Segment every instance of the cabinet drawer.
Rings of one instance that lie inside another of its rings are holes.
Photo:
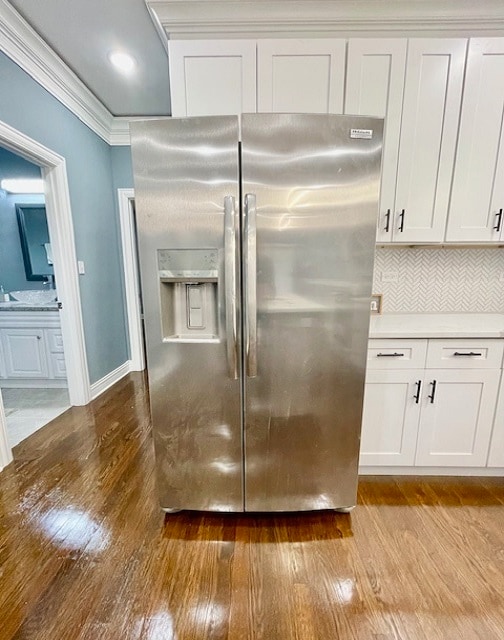
[[[431,339],[428,344],[426,368],[459,369],[497,369],[501,367],[504,347],[504,340],[495,339],[451,339],[445,340]]]
[[[370,340],[368,347],[367,365],[369,369],[416,369],[425,367],[425,363],[427,348],[427,340]]]
[[[46,329],[47,342],[50,353],[63,353],[63,345],[62,334],[60,329]]]

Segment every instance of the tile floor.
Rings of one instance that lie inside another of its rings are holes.
[[[6,416],[9,445],[13,447],[46,424],[65,411],[70,407],[68,392],[67,388],[61,389],[9,389],[3,388],[1,392]]]

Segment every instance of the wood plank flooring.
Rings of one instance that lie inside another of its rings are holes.
[[[145,388],[141,374],[134,373],[87,407],[72,408],[15,448],[15,461],[0,474],[0,640],[44,639],[51,640],[205,640],[210,639],[251,640],[394,640],[504,639],[504,482],[500,479],[423,479],[363,478],[360,483],[359,506],[350,516],[328,512],[285,515],[216,515],[188,512],[165,517],[156,503],[153,456]]]

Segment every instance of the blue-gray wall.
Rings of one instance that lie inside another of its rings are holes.
[[[6,56],[0,52],[0,119],[66,158],[67,171],[78,260],[85,261],[86,274],[79,277],[87,355],[91,382],[95,382],[128,360],[128,353],[118,223],[113,182],[111,148],[67,109]]]
[[[10,194],[0,189],[0,283],[3,287],[5,292],[27,289],[40,289],[44,284],[40,281],[27,281],[25,272],[15,205],[19,203],[28,204],[44,204],[44,195],[32,195]],[[21,178],[34,179],[41,177],[40,168],[20,157],[0,147],[0,180]]]

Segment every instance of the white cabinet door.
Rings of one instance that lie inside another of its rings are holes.
[[[503,120],[504,98],[504,38],[479,38],[470,40],[456,161],[447,232],[447,241],[497,241],[502,237],[504,198],[504,141]]]
[[[252,40],[204,40],[188,41],[169,41],[170,86],[173,117],[212,115],[232,115],[256,111],[256,42]]]
[[[504,372],[502,375],[493,429],[487,467],[504,467]]]
[[[407,43],[407,39],[370,39],[350,39],[348,45],[345,105],[344,112],[349,115],[364,115],[385,118],[385,124],[382,163],[382,174],[377,239],[381,242],[389,242],[392,237],[392,219],[394,208],[401,122]]]
[[[339,114],[343,112],[343,105],[346,41],[337,39],[277,39],[273,40],[258,40],[257,47],[258,112],[289,113],[334,113]]]
[[[349,41],[345,112],[386,117],[380,205],[377,238],[379,242],[438,242],[444,239],[455,150],[465,59],[466,41],[462,39],[412,39],[408,42],[402,39],[358,39]]]
[[[486,465],[500,376],[500,370],[476,370],[468,369],[452,370],[432,369],[425,372],[420,423],[415,464],[421,466],[439,466],[482,467]]]
[[[47,358],[45,350],[45,343],[42,329],[37,330],[31,329],[14,329],[1,329],[0,334],[2,340],[5,363],[5,370],[7,378],[48,378],[48,367]]]
[[[444,239],[456,145],[466,50],[466,39],[409,39],[402,117],[395,206],[395,217],[392,234],[394,240],[400,242],[438,242]]]
[[[366,378],[361,440],[360,465],[391,465],[410,466],[414,464],[416,442],[420,411],[420,404],[415,397],[420,395],[423,370],[368,370]]]

